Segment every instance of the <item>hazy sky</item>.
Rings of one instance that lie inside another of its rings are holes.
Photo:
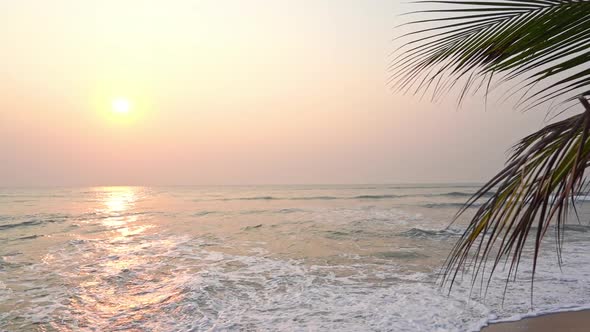
[[[386,86],[388,55],[393,48],[394,26],[400,22],[397,15],[408,7],[392,0],[170,0],[166,1],[128,0],[0,1],[0,186],[61,185],[134,185],[431,182],[464,182],[485,180],[502,166],[508,148],[521,136],[541,127],[544,112],[521,114],[507,105],[493,105],[485,111],[481,96],[471,99],[459,110],[452,96],[436,104],[391,92]],[[128,99],[132,109],[128,114],[113,114],[111,104],[117,98]]]

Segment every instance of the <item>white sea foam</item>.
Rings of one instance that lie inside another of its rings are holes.
[[[157,320],[137,321],[133,324],[146,324],[156,329],[181,330],[195,329],[214,330],[239,330],[253,328],[257,330],[329,330],[352,331],[364,330],[389,331],[476,331],[490,322],[512,320],[546,313],[587,308],[583,294],[588,294],[587,278],[590,271],[577,269],[566,278],[553,275],[554,271],[545,267],[539,272],[537,284],[541,291],[537,291],[534,311],[529,310],[527,282],[522,280],[510,286],[516,296],[508,296],[502,310],[497,310],[504,284],[493,285],[485,304],[467,299],[468,288],[460,286],[448,297],[433,281],[433,275],[428,273],[407,273],[398,265],[382,265],[358,263],[346,265],[308,265],[304,261],[266,258],[260,255],[265,249],[260,249],[258,255],[248,256],[234,255],[199,249],[202,243],[184,238],[176,238],[158,243],[151,243],[150,248],[159,252],[160,256],[180,259],[185,269],[174,268],[173,276],[163,278],[164,282],[148,283],[147,291],[156,297],[162,292],[174,294],[174,302],[157,302],[164,306],[174,307],[170,312],[163,311],[156,314]],[[121,276],[121,271],[113,270],[104,277],[129,278],[124,280],[129,285],[162,268],[161,264],[150,266],[141,264],[129,270],[134,276]],[[33,320],[43,322],[52,315],[51,310],[56,310],[68,321],[73,321],[75,313],[59,306],[33,314]],[[136,315],[144,311],[152,313],[150,306],[142,306],[131,312],[121,314],[119,321],[127,322],[125,315]],[[91,295],[78,288],[67,292],[69,297],[81,298]],[[61,252],[60,260],[77,260],[76,254]],[[581,259],[581,248],[567,254],[575,260]],[[90,311],[92,304],[90,300],[77,309]],[[77,248],[84,253],[89,242],[86,242]],[[63,277],[73,277],[66,273]],[[563,267],[569,270],[570,264]]]
[[[97,273],[103,283],[113,278],[125,283],[131,292],[140,279],[142,290],[159,299],[158,293],[176,294],[173,302],[159,301],[159,306],[174,310],[156,312],[148,305],[142,305],[129,312],[122,312],[116,320],[100,320],[94,311],[93,298],[102,296],[102,303],[115,306],[113,300],[101,295],[116,291],[117,287],[94,284],[90,287],[74,287],[65,292],[64,298],[75,298],[79,300],[77,311],[58,306],[34,315],[37,322],[46,322],[53,309],[67,321],[77,321],[76,328],[85,329],[85,322],[75,318],[79,313],[105,328],[109,326],[128,327],[132,316],[149,314],[156,318],[144,321],[136,319],[133,324],[168,330],[240,330],[254,328],[258,330],[332,330],[351,331],[366,330],[389,331],[453,331],[478,330],[490,315],[489,309],[479,303],[470,303],[459,298],[445,296],[426,273],[404,273],[399,266],[357,263],[348,265],[310,265],[301,260],[288,260],[251,256],[233,255],[199,249],[200,243],[182,238],[176,238],[172,247],[167,245],[172,239],[150,245],[150,249],[160,251],[160,256],[182,260],[183,270],[177,267],[161,278],[166,282],[146,282],[145,277],[164,268],[162,263],[153,265],[141,264],[122,272],[108,268],[108,261],[118,259],[106,257],[88,272]],[[64,261],[79,261],[77,252],[87,252],[86,246],[93,246],[92,250],[101,250],[90,243],[78,243],[74,252],[61,251],[57,259]],[[72,271],[60,271],[60,277],[73,279]],[[134,303],[133,299],[117,299]]]

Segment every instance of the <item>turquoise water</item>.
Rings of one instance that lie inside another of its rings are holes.
[[[513,319],[546,312],[586,308],[590,302],[589,227],[584,224],[567,226],[564,264],[561,272],[549,241],[537,276],[533,308],[530,302],[530,265],[526,257],[518,280],[512,283],[502,306],[504,283],[500,271],[485,300],[474,291],[469,299],[469,278],[462,279],[450,296],[436,284],[437,271],[464,226],[464,220],[446,229],[456,210],[478,188],[468,185],[355,185],[350,186],[150,187],[109,187],[0,190],[0,330],[13,331],[242,331],[306,331],[327,330],[350,331],[459,331],[478,330],[490,321]],[[582,220],[588,215],[586,204],[581,203]]]

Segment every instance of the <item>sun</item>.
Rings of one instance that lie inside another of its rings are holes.
[[[120,114],[126,114],[130,112],[132,108],[132,105],[130,101],[126,98],[117,98],[112,101],[112,108],[113,112]]]

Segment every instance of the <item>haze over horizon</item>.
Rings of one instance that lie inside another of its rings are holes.
[[[503,166],[507,149],[524,135],[541,127],[545,114],[542,110],[521,114],[508,104],[490,103],[486,112],[481,97],[468,97],[462,108],[457,109],[455,96],[449,96],[439,103],[390,91],[387,85],[389,55],[395,46],[393,27],[400,23],[401,1],[374,0],[366,1],[250,1],[226,0],[182,1],[37,1],[0,2],[0,39],[4,45],[0,71],[0,186],[284,184],[483,182]]]

